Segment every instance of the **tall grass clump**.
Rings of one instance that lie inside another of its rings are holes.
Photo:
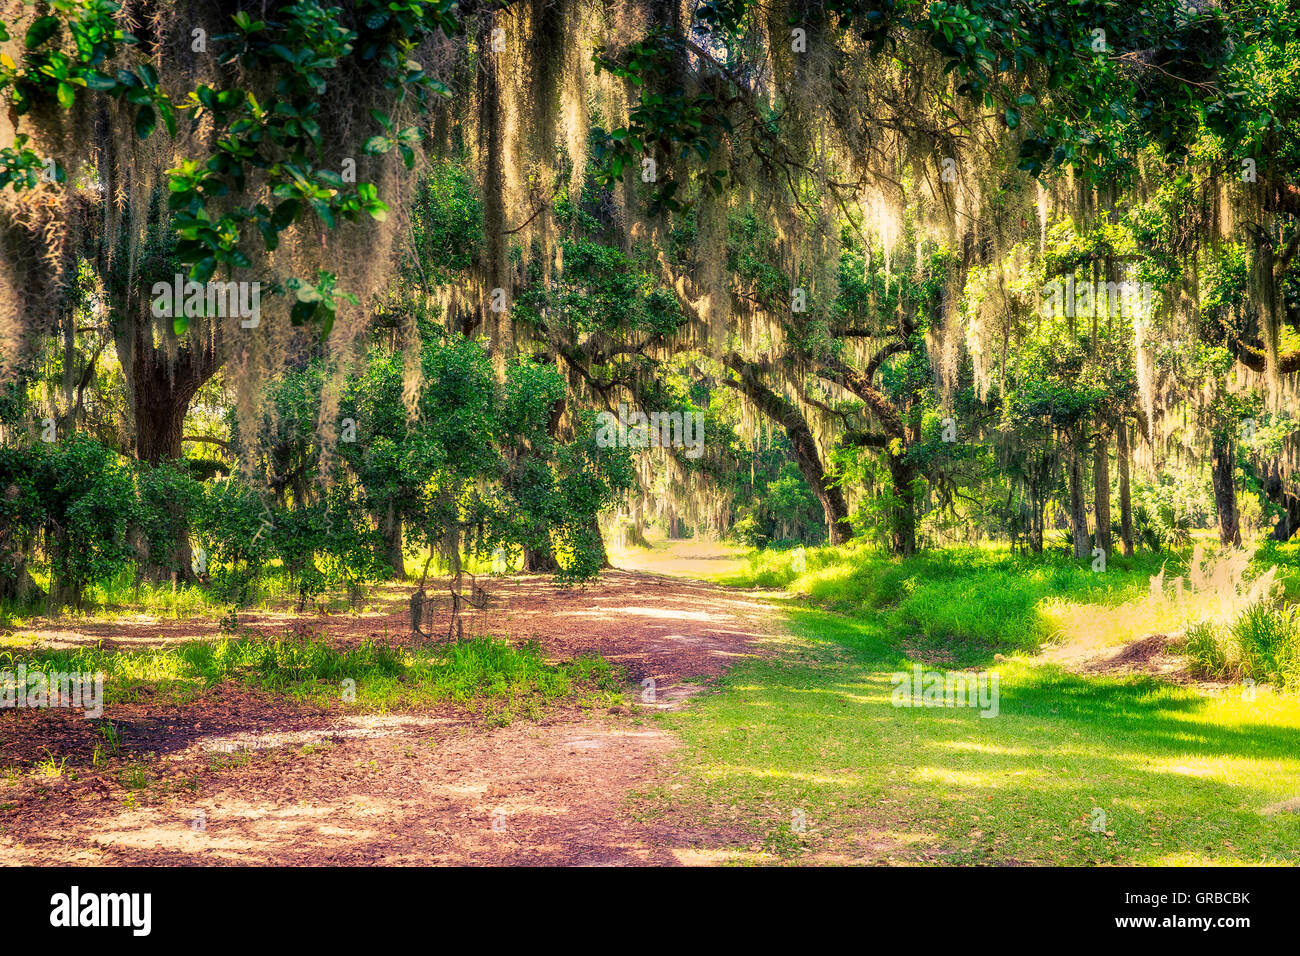
[[[250,637],[190,642],[159,649],[116,652],[97,647],[0,654],[0,665],[24,661],[30,670],[104,673],[106,705],[161,698],[183,702],[228,680],[326,706],[348,700],[342,693],[343,681],[355,681],[355,705],[378,710],[424,706],[445,702],[504,715],[576,695],[588,702],[613,702],[621,692],[619,678],[606,660],[592,656],[558,664],[546,663],[535,645],[517,646],[489,637],[433,647],[409,649],[369,641],[354,647],[338,648],[314,637],[278,640]]]
[[[896,646],[914,651],[932,651],[964,665],[989,660],[995,652],[1034,651],[1043,642],[1064,639],[1061,608],[1112,606],[1141,595],[1151,574],[1159,571],[1159,561],[1153,554],[1115,560],[1107,573],[1093,573],[1089,562],[1078,562],[1062,554],[1015,554],[1004,546],[953,547],[922,552],[907,558],[891,557],[862,542],[839,546],[754,554],[747,571],[723,580],[728,584],[785,588],[829,608],[851,614],[870,614],[886,628]]]
[[[1204,620],[1225,626],[1254,604],[1271,600],[1300,582],[1294,546],[1263,547],[1257,552],[1195,548],[1189,553],[1140,553],[1132,557],[1113,556],[1103,571],[1063,553],[1015,554],[1004,546],[958,547],[926,551],[907,558],[891,557],[862,542],[840,546],[754,553],[746,571],[722,580],[730,585],[780,587],[831,609],[854,615],[870,614],[903,650],[937,653],[966,665],[988,660],[996,652],[1036,652],[1043,643],[1102,648],[1124,644],[1155,634],[1178,634]]]
[[[1291,605],[1275,606],[1265,600],[1250,605],[1228,623],[1208,620],[1198,622],[1187,629],[1183,649],[1190,660],[1194,671],[1207,677],[1252,680],[1270,683],[1282,688],[1300,687],[1300,606]]]

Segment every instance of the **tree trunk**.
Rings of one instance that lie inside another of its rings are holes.
[[[830,482],[822,463],[820,454],[810,428],[795,406],[759,381],[757,367],[734,353],[726,357],[726,364],[739,374],[739,380],[725,383],[742,391],[763,414],[784,427],[792,445],[797,465],[814,494],[822,505],[828,528],[829,542],[834,545],[845,543],[852,538],[853,532],[846,501],[839,487]]]
[[[155,344],[153,324],[143,312],[144,305],[131,296],[124,296],[115,303],[124,311],[114,340],[126,381],[135,428],[135,447],[137,459],[155,464],[161,461],[179,459],[182,454],[182,429],[189,405],[197,392],[223,364],[218,353],[219,329],[194,328],[186,340],[173,342],[173,350]]]
[[[853,534],[852,527],[848,514],[847,505],[839,488],[834,485],[822,489],[818,496],[823,508],[828,527],[829,541],[833,546],[849,542]],[[805,477],[811,482],[817,479],[808,476],[811,469],[804,469]]]
[[[1036,486],[1031,486],[1029,490],[1029,526],[1027,530],[1027,541],[1032,552],[1040,554],[1043,550],[1043,535],[1045,500],[1043,496]]]
[[[1235,449],[1228,435],[1217,429],[1213,432],[1211,469],[1214,497],[1218,518],[1220,543],[1224,546],[1240,546],[1242,542],[1240,531],[1235,484]]]
[[[381,535],[384,543],[384,558],[392,568],[395,580],[406,580],[407,576],[405,572],[402,533],[402,520],[396,509],[395,503],[390,502],[379,522]]]
[[[1099,431],[1094,448],[1094,509],[1096,528],[1095,544],[1108,559],[1112,553],[1112,543],[1110,497],[1109,442],[1103,423],[1098,421]]]
[[[0,600],[11,601],[22,607],[44,601],[47,596],[32,577],[27,568],[25,558],[21,551],[0,554],[0,560],[9,566],[0,572]]]
[[[479,305],[499,378],[504,380],[506,363],[513,352],[514,335],[509,301],[502,303],[495,300],[498,295],[510,296],[511,290],[509,248],[504,191],[507,165],[514,160],[507,155],[508,145],[500,121],[480,125],[479,144],[484,164],[483,217],[484,259],[488,300]],[[497,116],[504,113],[500,72],[511,69],[508,53],[492,51],[492,40],[495,29],[505,29],[505,10],[490,11],[481,18],[478,32],[480,63],[477,73],[478,98],[483,115]]]
[[[1261,476],[1261,488],[1270,501],[1281,506],[1282,512],[1272,532],[1273,539],[1286,542],[1300,529],[1300,498],[1288,491],[1286,482],[1283,477],[1280,460],[1274,459],[1255,471]]]
[[[183,395],[164,381],[151,378],[143,381],[137,380],[133,385],[133,403],[135,410],[136,442],[136,457],[154,465],[165,460],[174,460],[181,457],[183,424],[193,392]]]
[[[1134,552],[1134,546],[1130,483],[1130,454],[1126,419],[1121,416],[1116,429],[1116,445],[1121,518],[1121,537],[1124,555],[1130,558]]]
[[[1283,512],[1275,526],[1272,535],[1275,540],[1286,542],[1300,529],[1300,497],[1284,493],[1282,500]]]
[[[1070,520],[1073,536],[1073,551],[1075,559],[1084,559],[1091,556],[1087,523],[1087,504],[1084,489],[1084,465],[1083,450],[1076,444],[1071,442],[1071,458],[1069,482],[1070,499]]]
[[[0,525],[0,600],[14,601],[21,606],[40,600],[44,600],[46,596],[31,576],[27,566],[27,556],[34,548],[35,542],[32,537],[18,534],[13,526]],[[6,503],[16,502],[22,492],[15,483],[4,490],[3,498]]]
[[[597,517],[593,516],[590,521],[590,530],[597,544],[597,548],[599,556],[599,566],[602,570],[612,568]]]
[[[115,338],[116,349],[125,375],[134,426],[135,450],[137,459],[154,464],[181,459],[183,452],[183,425],[190,404],[197,392],[222,366],[218,352],[220,325],[213,329],[194,328],[188,341],[177,345],[171,356],[166,348],[155,345],[152,324],[146,316],[134,315],[123,320]],[[193,582],[192,551],[187,530],[178,531],[171,553],[164,562],[152,558],[143,573],[147,579]],[[132,296],[117,300],[124,310],[142,308]]]
[[[889,466],[894,493],[900,501],[895,505],[891,519],[891,550],[894,555],[909,556],[915,553],[916,547],[915,522],[915,507],[912,484],[916,476],[915,468],[901,457],[890,454]]]
[[[528,573],[539,573],[554,574],[560,569],[550,545],[548,545],[541,548],[532,548],[525,546],[524,551],[524,571]]]
[[[65,607],[81,608],[83,585],[79,582],[69,581],[52,568],[47,610],[49,616],[54,617]],[[46,550],[50,557],[51,564],[57,567],[58,556],[66,553],[69,545],[66,535],[51,522],[45,529]]]
[[[140,529],[131,529],[127,532],[135,537],[134,551],[145,555],[144,566],[139,568],[138,579],[155,583],[171,583],[173,587],[183,582],[192,583],[198,579],[193,570],[193,553],[189,538],[189,526],[181,526],[167,551],[161,554],[155,554],[153,549],[149,547]],[[180,512],[176,506],[168,504],[165,509],[175,518]]]

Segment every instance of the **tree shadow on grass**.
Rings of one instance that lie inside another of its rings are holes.
[[[765,810],[773,804],[801,807],[835,833],[889,830],[929,849],[918,858],[960,861],[1159,862],[1174,858],[1244,862],[1296,858],[1300,850],[1300,815],[1274,808],[1300,791],[1300,702],[1291,710],[1284,698],[1254,706],[1238,699],[1217,699],[1149,677],[1123,678],[1074,675],[1054,667],[1010,664],[1000,668],[998,716],[985,718],[972,707],[893,707],[891,673],[912,671],[913,661],[890,646],[883,628],[873,622],[798,609],[791,615],[804,647],[795,658],[746,664],[724,679],[731,693],[705,704],[695,741],[721,800],[749,797],[758,815],[768,814],[777,830],[789,822]]]

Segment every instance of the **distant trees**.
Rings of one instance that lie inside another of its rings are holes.
[[[71,0],[3,24],[23,51],[0,65],[1,126],[13,145],[0,153],[0,418],[10,471],[0,549],[6,596],[32,592],[32,549],[53,567],[78,534],[105,534],[103,546],[58,565],[59,601],[132,560],[146,577],[193,579],[195,543],[226,573],[279,561],[307,596],[347,554],[361,576],[402,571],[410,552],[517,553],[526,569],[587,577],[605,562],[597,519],[636,487],[636,515],[723,529],[741,515],[753,540],[809,535],[815,513],[834,544],[867,534],[901,556],[966,528],[1044,550],[1062,525],[1079,560],[1167,538],[1187,514],[1156,520],[1147,480],[1164,467],[1203,486],[1225,545],[1271,508],[1281,535],[1300,525],[1295,375],[1300,373],[1300,153],[1294,125],[1297,11],[1272,0],[1193,8],[1174,0],[1136,6],[978,2],[628,4],[613,31],[598,6],[570,0],[500,4],[305,2],[164,7],[134,36],[116,4]],[[672,449],[638,457],[595,441],[591,416],[624,403],[646,412],[691,408],[710,423],[702,458]],[[210,313],[155,315],[148,290],[173,277],[264,283],[264,315],[249,327]],[[32,476],[57,465],[76,500],[127,480],[139,508],[122,528],[79,526]],[[1092,291],[1086,311],[1049,309],[1050,283]],[[760,434],[788,454],[792,469],[754,453]],[[1128,283],[1152,290],[1132,308],[1107,291]],[[37,447],[36,421],[54,421],[57,447]],[[266,534],[246,533],[265,511],[281,517]],[[761,492],[787,503],[790,519],[753,499]],[[208,460],[185,459],[186,441],[202,441]],[[184,49],[197,23],[207,48]]]

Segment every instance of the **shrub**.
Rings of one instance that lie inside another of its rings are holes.
[[[204,498],[203,485],[192,477],[187,468],[171,463],[162,463],[155,466],[141,462],[135,470],[137,501],[135,522],[144,551],[136,558],[156,575],[174,573],[183,575],[189,572],[190,557],[188,540],[195,514]]]
[[[68,603],[80,606],[83,588],[90,582],[110,577],[127,566],[131,555],[126,536],[127,525],[134,515],[135,490],[131,474],[121,457],[88,437],[77,435],[43,453],[37,487],[44,504],[47,543],[52,571],[52,603],[56,608]]]
[[[42,593],[32,580],[28,568],[27,555],[31,553],[36,539],[45,524],[44,504],[39,491],[37,453],[31,449],[0,446],[0,599],[24,602],[40,597]]]
[[[767,544],[769,537],[763,530],[754,516],[750,513],[734,523],[730,531],[730,537],[739,544],[744,547],[752,549],[761,549]]]
[[[253,588],[274,550],[272,537],[274,518],[270,508],[256,491],[241,478],[225,478],[210,483],[195,516],[194,530],[204,553],[203,559],[214,590],[221,597],[239,603],[248,602]]]

